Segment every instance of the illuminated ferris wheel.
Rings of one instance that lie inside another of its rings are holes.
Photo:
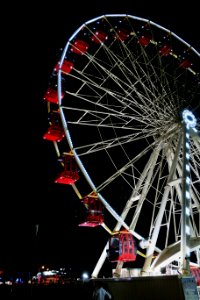
[[[63,170],[55,181],[62,184],[70,184],[87,209],[88,216],[81,226],[102,226],[113,237],[105,246],[91,276],[97,277],[106,259],[116,262],[116,275],[125,262],[137,260],[136,249],[138,254],[143,254],[144,262],[141,273],[148,274],[175,262],[182,273],[187,273],[191,263],[200,264],[200,140],[198,131],[200,110],[200,54],[190,45],[171,31],[151,21],[134,16],[117,14],[100,16],[85,23],[77,29],[67,42],[59,61],[54,69],[49,86],[44,98],[47,103],[49,116],[49,130],[43,137],[53,142]],[[118,241],[116,248],[113,244]]]

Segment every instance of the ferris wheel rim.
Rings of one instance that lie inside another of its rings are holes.
[[[94,181],[88,172],[82,161],[81,155],[80,155],[78,146],[75,146],[69,129],[70,122],[66,118],[65,113],[65,109],[71,109],[70,107],[66,108],[62,103],[62,72],[61,68],[65,58],[66,54],[70,48],[73,40],[86,26],[91,24],[103,18],[120,18],[124,17],[129,18],[147,23],[155,27],[164,32],[168,33],[182,44],[190,49],[199,59],[200,53],[189,44],[182,39],[174,33],[156,23],[146,19],[124,14],[106,14],[90,20],[86,22],[77,29],[68,40],[68,41],[63,51],[60,62],[60,66],[57,73],[58,81],[58,105],[65,133],[70,150],[73,154],[82,173],[89,184],[92,191],[96,193],[100,200],[121,226],[130,231],[139,240],[144,240],[144,237],[131,229],[131,225],[127,225],[123,218],[117,213],[116,213],[112,207],[107,201],[101,191],[102,189],[102,185],[101,187],[95,184]],[[192,111],[188,110],[186,106],[186,108],[183,112],[183,120],[188,122],[190,126],[195,128],[197,123],[194,115]],[[181,129],[181,125],[179,125],[170,127],[163,135],[163,142],[165,138],[170,139],[170,136],[176,134]],[[117,169],[117,177],[121,176],[123,172],[125,173],[126,169],[122,168],[123,169]],[[115,111],[107,108],[109,116],[115,117]],[[146,151],[156,145],[160,147],[161,146],[158,142],[150,144]],[[104,141],[104,144],[102,144],[102,150],[110,142],[109,139]],[[122,124],[127,122],[126,121],[130,117],[127,113],[126,117],[127,119],[122,119]],[[126,142],[132,141],[131,140],[127,133]],[[125,143],[125,138],[123,141],[123,135],[121,139],[122,143]],[[155,249],[159,252],[160,250],[157,246]],[[104,112],[103,110],[98,113],[103,114]],[[142,136],[148,138],[148,134]],[[144,128],[148,132],[148,127]],[[140,136],[137,136],[138,140],[140,140]],[[145,150],[142,153],[143,156],[145,154]],[[171,165],[171,156],[169,159]],[[90,149],[94,146],[91,144]],[[93,113],[92,109],[89,113]],[[124,126],[120,125],[120,129]],[[195,156],[195,152],[191,155]],[[114,147],[116,142],[113,142]],[[103,189],[106,185],[104,183]],[[173,148],[175,154],[175,148]],[[193,166],[194,169],[197,166]],[[96,118],[98,116],[96,113]],[[145,119],[144,123],[147,121]],[[117,125],[115,129],[117,130]],[[159,140],[162,142],[162,139]],[[119,116],[123,115],[123,113]],[[132,162],[131,160],[129,164]]]
[[[135,15],[125,14],[103,14],[89,20],[85,22],[80,26],[74,32],[68,40],[65,47],[62,52],[62,55],[60,61],[60,66],[62,66],[66,53],[68,50],[71,42],[73,38],[75,38],[80,31],[87,25],[102,19],[103,18],[120,18],[125,17],[144,22],[154,26],[167,33],[171,33],[169,34],[174,37],[182,43],[192,51],[198,56],[200,57],[200,52],[199,52],[193,47],[183,39],[172,31],[163,26],[162,26],[157,23],[145,18],[136,16]],[[96,187],[84,166],[73,144],[73,142],[64,116],[63,109],[61,102],[62,101],[61,90],[61,76],[62,72],[60,67],[58,70],[58,103],[60,110],[62,120],[64,124],[65,134],[71,150],[73,152],[74,156],[76,159],[78,164],[84,175],[87,179],[92,189],[96,191],[98,193],[96,189]]]

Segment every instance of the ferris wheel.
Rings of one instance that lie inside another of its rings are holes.
[[[173,32],[151,21],[131,15],[115,14],[117,15],[102,15],[81,25],[68,40],[60,58],[53,71],[48,90],[44,97],[48,107],[50,128],[43,138],[52,140],[64,171],[55,181],[59,183],[70,184],[89,212],[88,219],[80,225],[91,226],[101,225],[112,236],[124,231],[134,237],[137,244],[137,253],[145,255],[141,274],[147,274],[176,261],[183,273],[187,272],[192,259],[194,264],[200,264],[200,138],[199,134],[200,98],[200,53]],[[97,277],[108,255],[109,251],[107,242],[94,269],[92,276]],[[126,259],[116,260],[118,273]]]

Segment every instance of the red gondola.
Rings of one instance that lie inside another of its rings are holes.
[[[172,54],[172,50],[169,45],[166,45],[162,46],[163,47],[159,50],[159,54],[162,56],[168,56],[171,52]]]
[[[48,88],[44,96],[44,100],[57,104],[58,104],[58,95],[57,90],[50,88]],[[64,93],[62,93],[61,98],[65,97],[64,96]]]
[[[130,33],[130,32],[125,29],[119,29],[117,32],[117,33],[115,37],[117,40],[124,41],[129,37]]]
[[[94,35],[92,36],[91,40],[96,43],[98,44],[102,43],[106,42],[105,41],[108,37],[106,33],[102,31],[98,31],[100,30],[96,31]]]
[[[59,142],[63,139],[65,135],[63,127],[61,123],[60,116],[58,111],[55,111],[51,114],[49,122],[50,125],[47,131],[43,136],[43,140],[44,139],[51,141]]]
[[[191,61],[187,59],[186,59],[182,61],[179,65],[180,68],[187,69],[191,67],[192,65]]]
[[[61,67],[61,71],[65,73],[68,73],[69,74],[72,70],[74,66],[75,65],[71,62],[67,60],[64,60],[62,65]],[[60,67],[60,65],[61,64],[57,63],[54,69],[57,73],[59,69]]]
[[[79,40],[79,39],[75,41],[71,48],[71,51],[78,54],[82,54],[86,53],[89,47],[89,44],[82,40]]]
[[[62,172],[61,173],[55,181],[55,183],[66,184],[72,185],[73,184],[79,179],[78,168],[77,164],[74,158],[71,154],[68,153],[64,155],[63,164],[64,162],[64,171]]]
[[[107,256],[110,262],[117,262],[121,261],[122,262],[126,262],[135,261],[136,259],[136,255],[137,251],[136,244],[135,240],[132,234],[125,230],[123,230],[116,234],[111,237],[109,241],[109,247],[107,251]]]
[[[197,284],[197,286],[200,286],[200,268],[199,267],[195,267],[191,266],[190,269],[190,271],[195,280],[195,281]]]
[[[103,221],[102,204],[98,197],[94,195],[95,196],[88,196],[83,199],[83,203],[85,206],[87,210],[87,214],[86,219],[83,223],[79,224],[79,226],[94,227],[95,227],[103,223]]]
[[[151,36],[149,35],[141,35],[138,39],[139,44],[143,46],[147,46],[150,42],[151,40]]]
[[[48,141],[53,141],[60,142],[64,137],[65,136],[63,128],[59,126],[55,125],[50,125],[50,127],[49,127],[47,132],[43,135],[43,139],[50,140]]]

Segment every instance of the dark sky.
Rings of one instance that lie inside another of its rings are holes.
[[[17,8],[15,16],[12,20],[12,27],[9,39],[9,69],[6,81],[6,99],[2,99],[6,120],[2,122],[3,129],[2,158],[2,184],[0,232],[1,236],[0,257],[0,266],[7,266],[13,268],[28,268],[38,263],[51,263],[59,265],[65,264],[80,271],[87,268],[92,271],[108,237],[107,233],[101,227],[89,232],[90,229],[81,229],[77,226],[81,210],[80,202],[70,187],[62,187],[55,185],[53,181],[56,173],[55,163],[56,157],[52,145],[41,138],[47,127],[47,117],[46,106],[42,98],[46,90],[52,69],[57,61],[58,50],[64,47],[68,39],[80,25],[92,18],[109,13],[125,13],[149,19],[171,30],[181,37],[198,50],[200,37],[196,1],[186,2],[187,7],[180,1],[177,8],[173,7],[174,1],[152,1],[130,0],[118,1],[114,0],[100,1],[90,1],[86,0],[79,4],[80,1],[62,1],[42,7],[34,2]],[[35,230],[35,224],[39,224],[39,231],[36,237]]]

